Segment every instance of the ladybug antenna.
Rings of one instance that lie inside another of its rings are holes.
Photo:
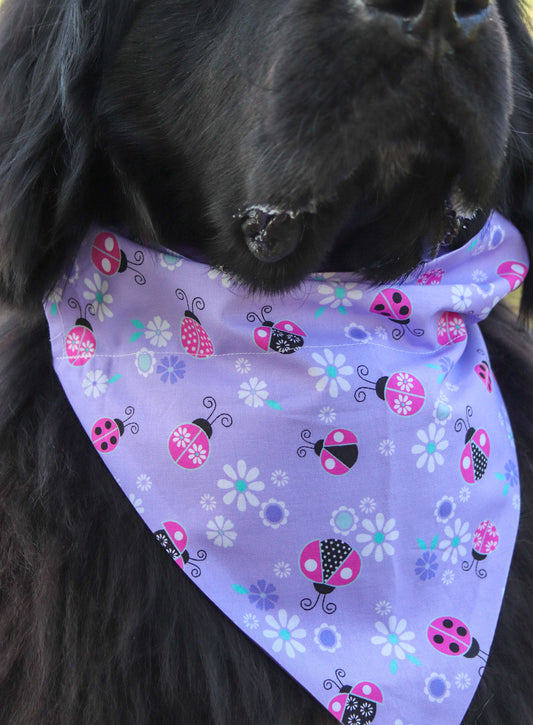
[[[306,445],[300,446],[297,450],[297,455],[301,458],[307,457],[306,450],[309,449],[314,450],[315,444],[311,440],[312,435],[310,429],[305,429],[301,431],[301,437],[303,441],[307,442],[311,442],[311,445]]]
[[[125,410],[126,418],[122,422],[123,428],[130,427],[133,434],[137,434],[139,431],[139,424],[133,421],[128,423],[135,412],[133,406],[128,406]]]
[[[487,576],[487,570],[485,569],[478,569],[478,565],[479,563],[480,562],[476,561],[475,566],[475,572],[479,579],[485,579]]]
[[[221,424],[225,427],[230,427],[233,422],[232,416],[228,413],[222,413],[212,419],[212,415],[215,413],[217,404],[215,399],[211,396],[206,396],[203,400],[203,404],[206,409],[211,410],[211,412],[207,418],[207,421],[212,425],[216,420],[221,419]]]
[[[189,300],[184,290],[178,287],[175,291],[175,295],[179,301],[186,301],[187,310],[193,314],[195,304],[197,309],[201,311],[205,308],[205,301],[201,297],[197,297],[193,298],[192,303],[189,303]]]
[[[126,262],[125,266],[132,270],[136,272],[134,277],[134,281],[139,285],[143,285],[146,283],[146,279],[143,274],[139,271],[134,269],[134,267],[138,267],[144,263],[144,253],[140,250],[136,250],[133,256],[133,260],[128,259],[124,256]]]
[[[463,561],[462,564],[462,570],[466,572],[466,571],[470,571],[474,563],[474,559],[471,559],[473,560],[469,563],[468,561]]]
[[[87,319],[87,315],[90,314],[93,316],[95,315],[95,309],[93,304],[89,302],[86,306],[83,315],[84,313],[84,319]]]
[[[346,672],[339,667],[335,672],[335,676],[336,680],[328,679],[324,680],[323,685],[324,689],[329,690],[336,686],[340,691],[344,685],[341,678],[346,678]]]
[[[259,315],[254,312],[249,312],[247,315],[247,320],[250,322],[254,322],[256,321],[264,323],[266,322],[266,315],[272,313],[272,306],[267,304],[262,307]]]
[[[319,590],[316,600],[313,602],[310,598],[306,597],[301,600],[300,605],[305,611],[309,611],[315,608],[319,600],[322,596],[322,609],[324,613],[329,614],[333,614],[337,610],[337,606],[332,602],[325,603],[325,599],[327,592],[320,592]]]
[[[398,323],[403,325],[400,327],[394,328],[392,332],[392,336],[394,340],[399,340],[404,336],[406,328],[413,336],[419,337],[424,334],[424,330],[419,328],[412,329],[405,323]]]
[[[360,378],[364,381],[368,383],[373,387],[366,386],[362,386],[355,390],[354,397],[357,402],[364,402],[367,396],[365,390],[376,390],[377,381],[370,380],[366,377],[369,373],[369,368],[365,365],[359,365],[357,368],[357,372]]]
[[[473,408],[469,405],[467,405],[465,410],[466,416],[466,421],[461,418],[457,419],[454,425],[455,432],[460,432],[464,426],[465,430],[467,431],[471,428],[470,419],[473,413]]]
[[[204,310],[205,306],[205,302],[203,298],[202,298],[198,296],[194,298],[193,299],[191,303],[191,311],[194,312],[194,308],[196,305],[196,309],[200,311]]]
[[[197,562],[204,561],[207,557],[207,551],[200,549],[197,553],[197,558],[189,557],[189,561]],[[201,568],[196,564],[192,566],[190,573],[192,577],[197,578],[201,575]]]

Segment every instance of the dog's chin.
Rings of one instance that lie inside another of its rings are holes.
[[[372,283],[380,284],[404,277],[416,269],[421,263],[437,256],[442,247],[458,246],[479,228],[487,214],[479,209],[489,209],[492,188],[476,195],[465,193],[457,167],[449,165],[443,174],[430,173],[436,162],[426,160],[410,167],[410,173],[393,185],[389,179],[383,179],[380,188],[370,188],[366,180],[380,176],[367,165],[364,169],[338,184],[329,198],[309,198],[301,204],[260,202],[251,203],[234,215],[231,226],[231,243],[234,253],[222,261],[213,248],[213,261],[246,287],[272,292],[280,292],[297,285],[309,274],[319,271],[349,271]]]

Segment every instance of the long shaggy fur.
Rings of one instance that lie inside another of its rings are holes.
[[[533,47],[517,1],[503,0],[482,47],[477,45],[436,71],[361,18],[349,0],[137,0],[4,0],[0,13],[0,293],[3,304],[0,360],[0,702],[2,722],[12,725],[156,724],[202,725],[324,725],[333,719],[208,601],[163,552],[115,484],[78,423],[53,372],[47,330],[40,302],[55,284],[91,221],[125,225],[136,237],[156,239],[170,247],[183,240],[248,285],[277,291],[295,284],[317,266],[361,270],[370,280],[385,281],[416,267],[427,241],[446,231],[444,202],[461,187],[464,205],[498,208],[518,226],[533,254]],[[533,626],[530,615],[533,590],[533,341],[509,311],[500,307],[483,326],[493,367],[506,400],[518,448],[522,488],[522,521],[508,587],[488,666],[463,725],[521,725],[532,721]],[[265,265],[252,256],[243,241],[239,215],[254,202],[303,211],[302,243],[278,264]],[[522,300],[524,318],[533,310],[533,284],[528,282]]]

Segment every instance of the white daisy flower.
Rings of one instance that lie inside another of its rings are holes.
[[[173,334],[170,330],[170,323],[159,316],[155,316],[146,326],[145,335],[152,345],[156,347],[166,347]]]
[[[428,431],[420,430],[417,432],[417,436],[421,443],[413,446],[411,450],[413,454],[419,456],[416,463],[417,468],[422,468],[427,465],[427,469],[429,473],[433,473],[436,468],[436,464],[443,465],[444,461],[441,451],[445,450],[448,446],[448,441],[443,439],[445,432],[443,427],[437,428],[436,424],[432,422],[428,427]]]
[[[108,293],[109,285],[107,280],[101,278],[98,273],[94,273],[93,281],[86,277],[84,281],[88,289],[83,294],[84,298],[91,302],[95,314],[102,323],[105,317],[112,317],[113,313],[108,306],[113,303],[113,299],[112,295]]]
[[[469,675],[465,672],[461,672],[456,675],[455,679],[455,683],[458,688],[462,690],[468,689],[471,685],[471,679]]]
[[[144,508],[142,504],[142,499],[136,497],[136,495],[132,493],[129,496],[130,503],[134,506],[137,511],[137,512],[141,514],[144,513]]]
[[[346,359],[345,355],[341,353],[334,355],[331,350],[325,348],[323,356],[318,353],[313,353],[312,356],[315,362],[319,363],[320,367],[312,367],[307,370],[311,376],[319,378],[316,384],[316,389],[320,392],[327,388],[330,396],[334,398],[338,397],[339,389],[346,391],[350,390],[350,385],[346,379],[342,376],[352,375],[354,371],[350,365],[345,365]]]
[[[249,381],[241,383],[238,393],[239,398],[244,401],[246,405],[256,408],[264,405],[264,401],[268,396],[268,392],[265,381],[259,381],[258,377],[249,378]]]
[[[151,489],[152,485],[152,481],[150,477],[146,474],[140,474],[136,480],[136,486],[142,491],[147,491]]]
[[[469,522],[462,522],[460,518],[457,518],[454,523],[453,529],[450,525],[445,527],[445,535],[450,538],[439,541],[439,549],[443,550],[442,560],[447,562],[449,558],[452,564],[456,564],[459,557],[464,557],[467,553],[467,548],[463,545],[471,540],[471,534],[468,530],[469,526]]]
[[[389,601],[384,600],[380,600],[382,601],[377,602],[375,606],[375,610],[377,614],[381,616],[386,616],[392,611],[392,607]]]
[[[105,393],[108,387],[109,379],[105,373],[101,370],[89,371],[81,383],[86,396],[89,397],[97,398]]]
[[[208,454],[208,450],[201,445],[202,444],[193,443],[190,447],[187,454],[189,459],[196,465],[201,465],[207,458]]]
[[[359,507],[361,511],[367,515],[373,513],[377,505],[375,499],[370,497],[364,497],[361,501]]]
[[[251,630],[256,630],[259,626],[259,621],[255,614],[251,613],[246,613],[243,617],[244,626]]]
[[[319,419],[323,422],[329,424],[333,423],[336,418],[336,413],[334,409],[330,406],[325,406],[321,408],[318,414]]]
[[[278,611],[278,621],[271,615],[267,615],[265,620],[270,629],[263,630],[263,634],[266,638],[273,639],[272,650],[278,654],[284,647],[286,655],[290,658],[294,658],[297,652],[302,653],[306,651],[305,647],[299,640],[306,638],[306,631],[298,626],[301,620],[296,614],[289,618],[285,608]]]
[[[229,288],[232,284],[232,278],[230,274],[226,272],[219,268],[212,268],[208,273],[208,277],[213,280],[214,280],[220,277],[220,282],[224,288]]]
[[[469,486],[464,486],[460,489],[459,494],[459,499],[462,503],[466,503],[470,498],[471,494],[471,487]]]
[[[287,563],[283,561],[279,561],[274,566],[274,574],[280,578],[288,578],[291,574],[291,566]]]
[[[241,357],[236,360],[235,365],[236,371],[241,374],[246,374],[250,372],[251,368],[251,363],[245,358]]]
[[[471,298],[472,296],[472,291],[470,287],[462,285],[456,285],[452,287],[451,294],[452,302],[454,310],[460,312],[464,312],[471,306],[472,302]]]
[[[379,447],[379,451],[382,455],[387,456],[391,456],[395,451],[395,442],[389,439],[385,439],[380,442]]]
[[[378,513],[375,520],[375,524],[369,519],[364,519],[362,525],[368,533],[359,533],[356,538],[357,542],[366,544],[361,553],[362,556],[370,556],[374,551],[374,557],[376,562],[382,562],[384,558],[384,554],[393,555],[395,550],[390,542],[397,540],[399,536],[399,532],[394,529],[396,519],[392,518],[387,521],[382,513]]]
[[[322,278],[324,282],[319,285],[317,291],[319,295],[325,295],[320,301],[320,305],[335,309],[344,314],[346,313],[346,308],[352,306],[352,301],[359,300],[362,296],[362,291],[358,289],[356,283],[346,283],[335,277],[333,273],[325,273]]]
[[[260,502],[254,492],[263,491],[265,486],[263,482],[256,480],[259,474],[258,468],[254,467],[248,470],[245,461],[241,459],[237,463],[236,471],[228,464],[224,465],[223,469],[228,479],[220,479],[217,484],[220,489],[228,491],[223,495],[223,502],[228,505],[232,504],[235,499],[237,500],[237,509],[242,512],[246,511],[247,503],[256,508]]]
[[[454,582],[455,576],[454,571],[450,569],[447,569],[442,573],[441,580],[446,586],[448,586]]]
[[[200,498],[200,504],[202,509],[206,511],[213,511],[216,507],[216,499],[211,494],[207,493]]]
[[[396,616],[389,616],[388,627],[384,622],[380,621],[375,622],[375,627],[380,634],[372,637],[371,641],[373,645],[382,646],[381,653],[383,656],[388,657],[392,655],[401,660],[406,659],[406,653],[413,654],[416,650],[410,643],[415,637],[414,632],[406,631],[407,623],[405,619],[398,620]]]
[[[272,473],[271,477],[271,481],[275,486],[279,487],[283,487],[287,485],[289,481],[288,475],[284,470],[278,469]]]
[[[229,520],[220,515],[208,522],[206,534],[208,539],[212,540],[215,545],[225,548],[232,547],[237,536],[237,534],[234,530],[234,524]]]

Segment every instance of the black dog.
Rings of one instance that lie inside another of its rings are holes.
[[[533,47],[516,0],[155,0],[3,0],[0,23],[0,291],[4,304],[1,364],[0,551],[0,704],[3,722],[17,725],[73,723],[308,724],[332,720],[318,704],[240,633],[180,573],[141,524],[87,440],[53,372],[41,299],[49,292],[92,221],[127,226],[136,237],[156,239],[170,248],[181,239],[250,287],[274,291],[289,289],[314,269],[355,270],[376,283],[397,279],[437,250],[440,239],[457,246],[476,232],[493,206],[515,223],[533,253]],[[506,399],[520,456],[523,520],[501,619],[486,672],[464,723],[521,724],[533,721],[530,673],[533,666],[531,507],[533,476],[533,345],[508,311],[500,308],[484,326],[492,363]],[[533,284],[526,284],[522,304],[526,316],[533,306]]]

